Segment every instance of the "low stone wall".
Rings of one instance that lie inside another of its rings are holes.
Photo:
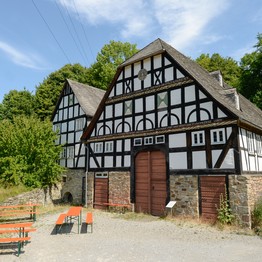
[[[177,176],[175,175],[171,175],[170,178],[170,200],[174,201],[178,201],[177,202],[174,209],[175,211],[174,215],[175,214],[180,215],[184,215],[188,216],[197,217],[199,216],[199,208],[198,185],[198,177],[194,175],[181,175]]]
[[[35,189],[31,191],[20,194],[14,197],[9,198],[5,201],[0,203],[0,205],[14,205],[30,203],[36,203],[44,205],[56,203],[61,202],[61,191],[62,185],[60,184],[56,184],[58,185],[54,186],[50,189]]]
[[[251,228],[251,213],[257,200],[262,197],[262,175],[253,175],[247,174],[249,175],[237,175],[229,176],[229,193],[230,205],[233,213],[236,217],[239,223],[247,227]]]
[[[109,175],[109,202],[113,203],[122,204],[130,204],[130,173],[128,172],[110,172]]]

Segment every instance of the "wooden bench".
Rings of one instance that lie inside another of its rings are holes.
[[[19,256],[24,245],[32,238],[28,236],[29,231],[30,232],[36,231],[36,228],[32,228],[32,222],[28,223],[24,223],[6,224],[0,224],[0,243],[17,243],[18,251],[18,256]]]
[[[66,222],[65,219],[66,221],[67,214],[63,214],[65,213],[62,214],[61,213],[56,221],[55,226],[56,224],[56,235],[60,230],[60,233],[63,226]]]
[[[36,212],[36,207],[40,205],[38,204],[24,204],[22,205],[3,206],[0,206],[0,217],[4,217],[5,218],[4,220],[8,219],[6,218],[11,218],[15,217],[20,218],[24,217],[23,218],[27,215],[29,215],[29,219],[31,219],[34,221],[36,221],[36,214],[38,214],[37,210]]]
[[[85,220],[86,224],[86,229],[88,229],[88,225],[92,226],[91,227],[91,233],[93,233],[93,214],[90,212],[89,211],[86,215],[86,222]]]

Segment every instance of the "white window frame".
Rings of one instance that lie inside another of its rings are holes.
[[[95,174],[95,178],[108,178],[108,172],[98,172],[96,173]]]
[[[247,141],[248,153],[253,154],[255,153],[254,143],[253,134],[251,132],[247,132]]]
[[[165,143],[165,136],[164,135],[163,135],[156,136],[156,137],[155,141],[156,139],[155,143],[157,144],[160,144]]]
[[[107,141],[109,142],[105,142],[105,152],[104,150],[105,153],[109,152],[113,152],[113,141]]]
[[[142,138],[135,138],[134,141],[134,146],[141,146],[142,144]]]
[[[145,137],[144,140],[144,144],[147,145],[152,145],[154,140],[153,137]]]
[[[74,146],[71,146],[67,147],[67,158],[70,159],[74,158]]]
[[[103,143],[101,142],[97,143],[95,143],[94,148],[94,152],[97,153],[103,153]]]
[[[211,130],[211,143],[214,144],[224,144],[226,141],[225,133],[225,129],[221,128],[222,129]]]
[[[192,142],[192,146],[200,146],[205,145],[205,135],[204,131],[195,131],[197,132],[192,132],[191,134]]]

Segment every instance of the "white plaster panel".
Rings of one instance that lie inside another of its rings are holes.
[[[200,104],[200,108],[206,109],[210,114],[212,120],[213,118],[213,102],[205,102],[207,103],[202,103]],[[201,121],[208,120],[209,118],[207,113],[202,110],[200,115],[201,119]]]
[[[153,123],[153,129],[155,126],[155,114],[151,113],[153,114],[148,114],[147,113],[146,118],[152,121]]]
[[[139,113],[143,111],[143,99],[141,98],[137,99],[135,101],[135,113]]]
[[[78,111],[79,107],[77,104],[75,107],[74,105],[74,117],[77,117],[79,114],[79,109]]]
[[[79,111],[80,112],[79,115],[85,115],[85,114],[82,108],[80,106]]]
[[[90,157],[90,168],[96,168],[97,167],[96,163],[93,158],[94,157]]]
[[[59,106],[59,108],[63,107],[63,106],[66,107],[68,106],[68,96],[64,96],[62,101]],[[61,106],[62,107],[60,107],[60,106]]]
[[[256,163],[255,159],[256,161],[255,155],[250,155],[249,153],[249,157],[250,169],[249,171],[257,171],[256,168]]]
[[[247,149],[247,136],[246,131],[247,130],[241,129],[240,135],[240,139],[242,146],[242,147]]]
[[[56,113],[54,118],[53,122],[57,122],[58,120],[58,113]]]
[[[144,67],[147,71],[151,70],[151,62],[150,58],[148,58],[144,60]]]
[[[258,171],[262,171],[262,157],[258,157]]]
[[[186,147],[186,134],[184,133],[180,133],[178,134],[173,134],[169,135],[169,147],[171,148],[175,148]]]
[[[191,112],[196,109],[196,106],[194,105],[190,106],[185,107],[185,121],[187,121],[189,114],[190,116],[189,123],[192,122],[196,122],[197,118],[196,117],[196,111],[195,111],[190,115]]]
[[[181,90],[180,88],[178,89],[172,90],[171,93],[171,105],[177,105],[181,104]]]
[[[60,159],[60,165],[64,167],[65,167],[65,159]]]
[[[222,151],[223,150],[212,150],[212,167],[214,167]]]
[[[220,108],[217,109],[218,113],[218,118],[222,118],[226,117],[226,113],[225,115],[221,109],[220,111]]]
[[[61,131],[62,133],[67,132],[67,122],[63,122],[65,123],[62,123]]]
[[[104,167],[113,167],[113,156],[105,156],[104,159]]]
[[[83,144],[80,151],[81,154],[85,154],[85,146]]]
[[[197,152],[193,152],[193,169],[201,169],[206,168],[206,152],[204,151],[199,151]]]
[[[169,161],[170,169],[187,169],[187,156],[186,152],[179,152],[175,153],[170,153],[169,156]]]
[[[105,134],[108,134],[106,135],[111,134],[113,133],[112,126],[112,121],[107,121],[106,123],[105,130]]]
[[[80,141],[80,139],[83,133],[82,131],[78,131],[76,132],[75,133],[75,141]]]
[[[74,159],[67,159],[67,167],[69,168],[73,168],[74,167],[73,160]]]
[[[125,68],[125,77],[128,78],[126,77],[131,77],[131,65],[127,66]]]
[[[196,86],[193,85],[185,87],[185,102],[191,102],[196,100],[195,93],[195,87]]]
[[[117,81],[124,79],[123,78],[123,72],[122,70],[117,79]]]
[[[168,60],[165,56],[164,61],[165,65],[170,65],[171,64],[170,60]]]
[[[176,69],[177,77],[177,79],[185,77],[180,70]]]
[[[221,166],[221,168],[234,168],[235,166],[234,155],[233,151],[234,153],[233,149],[230,149],[227,154]]]
[[[122,167],[122,166],[121,162],[122,158],[121,156],[116,156],[116,167]]]
[[[166,68],[165,71],[165,82],[171,81],[174,80],[174,71],[173,67],[168,67],[170,68]]]
[[[74,126],[74,120],[72,120],[68,122],[68,131],[73,131],[75,129]]]
[[[135,119],[135,127],[138,129],[134,131],[140,130],[143,130],[143,123],[141,122],[140,121],[144,118],[141,116],[136,116]],[[139,122],[141,123],[138,125],[140,126],[137,126]]]
[[[138,75],[138,73],[141,69],[141,64],[142,63],[138,62],[134,64],[134,75]]]
[[[119,120],[115,120],[115,133],[118,133],[122,130],[120,126],[119,128],[119,124],[123,123],[122,122],[122,120],[118,119]]]
[[[79,102],[76,96],[74,94],[73,96],[74,104],[79,104]]]
[[[117,140],[117,149],[116,147],[117,152],[122,152],[122,140]]]
[[[129,118],[125,118],[125,122],[126,122],[129,123],[129,126],[125,123],[124,130],[124,132],[128,132],[132,131],[132,119],[130,116]]]
[[[151,86],[151,76],[152,75],[148,74],[144,81],[144,88],[147,88]]]
[[[69,113],[68,117],[71,118],[73,117],[73,107],[69,107]]]
[[[173,113],[175,116],[171,115],[170,117],[171,119],[170,118],[171,122],[171,125],[176,125],[181,123],[182,122],[181,119],[181,108],[175,108],[177,109],[172,109],[171,112],[172,115]],[[179,120],[179,123],[176,117],[174,117],[177,116]]]
[[[122,83],[117,83],[115,87],[116,91],[116,95],[121,95],[123,92],[123,87]]]
[[[226,130],[226,138],[229,138],[232,132],[232,127],[227,127]]]
[[[154,62],[154,69],[160,68],[162,66],[161,63],[161,59],[162,55],[160,54],[161,55],[154,56],[153,60]]]
[[[131,160],[130,155],[125,155],[124,158],[124,167],[130,167],[130,165],[131,161],[129,160]]]
[[[63,119],[66,120],[68,119],[68,112],[67,108],[65,108],[63,114]]]
[[[85,158],[84,157],[80,157],[78,161],[78,167],[82,168],[85,167]]]
[[[74,143],[74,133],[68,133],[68,141],[66,142],[70,143]]]
[[[155,102],[154,97],[152,94],[151,96],[147,96],[146,99],[146,111],[153,110],[154,110],[155,106]]]
[[[141,89],[141,79],[140,81],[137,77],[135,78],[134,79],[134,88],[133,86],[134,91],[142,90]]]
[[[58,116],[59,120],[58,118],[59,121],[64,120],[62,119],[63,115],[63,110],[59,110],[58,115],[59,113],[59,118]]]
[[[158,126],[160,127],[166,127],[167,125],[167,112],[166,110],[164,111],[158,111]],[[161,119],[163,118],[163,120]],[[160,125],[161,122],[161,126]],[[162,123],[161,121],[162,120]]]
[[[125,146],[124,151],[131,151],[131,140],[130,139],[126,139],[125,142]]]
[[[115,109],[114,113],[115,117],[120,116],[122,115],[123,111],[123,104],[122,103],[119,103],[115,104]]]
[[[62,134],[61,137],[61,144],[65,144],[67,142],[66,139],[66,134]]]
[[[206,96],[202,91],[198,90],[199,92],[199,99],[201,99],[208,98]]]

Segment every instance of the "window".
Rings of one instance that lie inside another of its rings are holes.
[[[103,143],[96,143],[95,146],[95,153],[102,153],[103,151]]]
[[[84,126],[84,119],[82,118],[80,119],[76,119],[76,130],[83,130]]]
[[[134,146],[137,146],[142,145],[142,138],[135,138],[134,141]]]
[[[67,158],[67,150],[65,146],[62,150],[61,154],[61,158],[65,158],[63,159]]]
[[[204,145],[205,143],[204,135],[204,131],[200,131],[196,132],[192,132],[192,145],[195,146]]]
[[[144,144],[147,145],[153,144],[153,137],[146,137],[144,140]]]
[[[156,136],[156,144],[166,143],[165,142],[165,136],[163,135],[159,135],[161,136]]]
[[[221,144],[225,143],[225,130],[223,129],[220,129],[216,130],[211,130],[211,140],[212,144]]]
[[[111,142],[106,142],[105,145],[105,152],[113,152],[113,141],[109,141]]]
[[[247,132],[247,140],[248,152],[250,153],[254,153],[254,144],[253,137],[251,132]]]
[[[75,147],[71,146],[67,148],[67,154],[68,152],[67,158],[74,158],[74,148]]]
[[[95,178],[108,178],[108,173],[106,172],[98,172],[100,173],[95,173]]]

